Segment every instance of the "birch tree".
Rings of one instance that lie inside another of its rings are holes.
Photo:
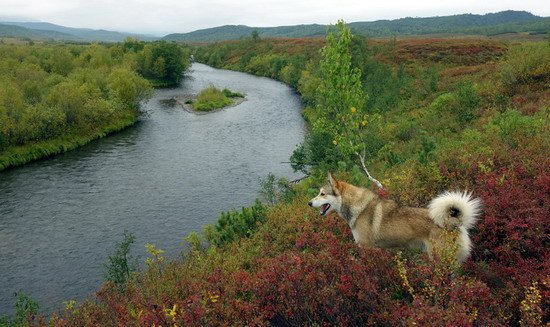
[[[382,184],[369,173],[365,163],[366,158],[365,139],[365,132],[368,127],[368,116],[365,110],[365,105],[367,97],[363,90],[361,82],[361,70],[352,67],[352,60],[350,48],[352,40],[351,31],[341,19],[336,25],[334,30],[329,32],[326,39],[326,45],[321,49],[322,58],[320,62],[321,82],[318,90],[316,102],[319,119],[313,124],[314,132],[329,132],[333,137],[332,141],[345,155],[354,156],[359,162],[363,170],[371,181],[375,183],[379,188],[383,188]]]

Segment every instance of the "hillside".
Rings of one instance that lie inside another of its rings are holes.
[[[178,33],[166,35],[163,39],[168,41],[187,42],[209,42],[227,40],[234,40],[249,37],[255,29],[261,37],[293,37],[297,38],[302,37],[321,37],[325,35],[326,31],[326,25],[312,24],[310,25],[283,26],[262,28],[251,27],[243,25],[229,25],[199,30],[187,33]]]
[[[550,17],[540,17],[524,11],[503,11],[503,12],[480,15],[467,14],[448,16],[421,18],[405,18],[393,20],[382,20],[371,22],[356,22],[348,24],[354,33],[374,37],[379,37],[411,35],[442,34],[491,35],[505,33],[513,33],[528,32],[545,33],[550,30]],[[165,40],[183,42],[208,42],[239,39],[249,37],[254,30],[258,31],[260,37],[316,37],[325,36],[327,25],[311,24],[305,25],[270,27],[251,27],[243,25],[229,25],[199,30],[187,33],[170,34],[164,37]]]
[[[64,33],[57,31],[44,30],[36,29],[29,29],[24,27],[0,23],[0,37],[21,38],[29,38],[35,40],[54,40],[77,41],[83,41],[82,39],[76,36]]]
[[[147,35],[124,33],[114,31],[89,29],[85,28],[74,28],[43,22],[2,22],[2,27],[0,30],[1,36],[18,37],[27,37],[33,39],[48,39],[72,41],[86,41],[119,42],[128,37],[136,38],[145,41],[151,41],[158,38]]]
[[[505,33],[532,32],[548,32],[550,29],[550,17],[539,17],[524,11],[503,11],[503,12],[480,15],[467,14],[437,17],[419,18],[413,18],[409,17],[390,21],[364,22],[353,23],[349,24],[354,33],[373,36],[408,35],[445,34],[491,35]]]

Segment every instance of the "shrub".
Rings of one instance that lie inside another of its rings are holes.
[[[294,196],[295,192],[292,188],[289,182],[284,178],[276,179],[274,174],[271,173],[270,172],[266,178],[260,180],[260,194],[269,206],[273,206],[281,201],[290,202]]]
[[[113,96],[121,102],[128,108],[138,109],[140,101],[149,99],[152,95],[153,91],[150,83],[142,79],[135,73],[125,69],[121,68],[113,70],[107,78],[108,84]]]
[[[42,106],[38,107],[31,107],[26,111],[24,113],[20,122],[21,126],[26,132],[27,140],[34,141],[52,138],[60,134],[65,126],[66,119],[64,113],[56,107],[49,107]]]
[[[514,92],[517,86],[521,84],[528,84],[539,81],[543,82],[548,80],[550,76],[550,63],[548,59],[550,56],[550,43],[546,42],[532,42],[513,47],[508,52],[505,61],[501,64],[500,69],[501,78],[504,85]]]
[[[502,168],[492,171],[484,172],[475,167],[478,174],[476,178],[479,184],[478,191],[484,203],[484,219],[478,223],[477,231],[474,236],[475,249],[474,254],[475,261],[488,263],[494,272],[498,273],[502,279],[517,282],[523,286],[528,286],[533,281],[543,276],[541,272],[549,269],[546,263],[550,258],[545,245],[550,229],[547,223],[547,219],[550,215],[549,189],[550,173],[548,169],[548,158],[537,163],[529,170],[519,162],[508,168]]]
[[[226,88],[225,87],[222,91],[223,95],[224,95],[229,98],[244,98],[244,94],[237,92],[233,92],[230,90]]]
[[[124,230],[123,236],[124,238],[122,242],[116,245],[115,253],[108,255],[108,262],[105,266],[106,270],[105,276],[106,280],[112,282],[119,287],[122,288],[124,284],[128,281],[132,273],[136,270],[137,266],[136,262],[130,254],[131,246],[134,242],[136,237]]]
[[[248,208],[243,207],[241,211],[230,211],[226,213],[222,213],[215,225],[207,228],[206,232],[207,240],[212,244],[219,247],[222,247],[240,238],[250,236],[257,227],[257,224],[264,222],[266,217],[266,207],[261,202],[256,201],[254,205]]]
[[[328,169],[336,167],[337,162],[342,161],[344,157],[341,152],[332,141],[330,133],[312,132],[307,134],[303,143],[296,148],[290,158],[291,165],[294,171],[301,171],[307,174],[312,167],[323,167],[324,169]]]
[[[526,116],[515,110],[509,110],[503,113],[498,113],[486,127],[488,133],[493,133],[505,144],[511,148],[516,148],[520,144],[525,145],[534,135],[538,135],[540,133],[547,127],[548,123],[545,117],[545,111],[544,109],[534,116]]]
[[[280,56],[273,54],[269,54],[265,55],[260,55],[252,57],[246,67],[246,71],[250,72],[254,74],[268,77],[277,78],[280,69],[282,68],[283,62]]]
[[[144,45],[143,51],[138,52],[138,69],[141,75],[151,80],[155,85],[162,86],[174,86],[178,85],[182,78],[183,74],[190,64],[188,59],[189,55],[181,46],[175,43],[171,43],[164,41],[157,41]]]
[[[199,93],[196,99],[192,104],[193,109],[200,111],[209,111],[221,108],[231,104],[232,100],[225,96],[224,93],[212,85],[203,90]]]
[[[288,64],[281,69],[279,73],[279,78],[285,83],[294,87],[297,87],[299,79],[300,79],[300,69],[296,68],[293,64]]]
[[[480,104],[480,98],[477,93],[472,82],[470,81],[460,83],[456,92],[457,96],[458,104],[457,108],[455,108],[456,114],[459,122],[463,124],[468,123],[473,120],[476,116],[476,112]]]
[[[38,303],[33,299],[21,291],[14,294],[16,299],[15,308],[15,316],[12,320],[9,316],[0,316],[0,326],[7,327],[33,326],[37,323],[41,322],[43,320],[37,318],[39,307]]]

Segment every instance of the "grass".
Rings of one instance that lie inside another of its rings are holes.
[[[199,93],[195,101],[191,105],[194,110],[201,111],[210,111],[222,108],[233,104],[232,98],[239,97],[244,97],[244,95],[239,93],[235,93],[227,89],[225,89],[222,91],[212,85],[210,85]]]

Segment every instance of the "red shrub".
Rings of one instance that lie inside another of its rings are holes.
[[[540,163],[536,169],[527,170],[520,163],[510,168],[502,168],[496,171],[478,174],[477,179],[480,185],[476,188],[484,203],[484,215],[477,225],[473,239],[475,246],[473,257],[474,261],[488,263],[491,269],[503,278],[525,286],[550,272],[550,254],[548,250],[548,244],[550,233],[550,176],[546,163]]]
[[[220,269],[214,262],[204,264],[211,259],[204,253],[198,253],[196,261],[173,263],[163,268],[163,273],[156,277],[144,276],[122,292],[107,283],[98,294],[98,303],[87,302],[74,313],[53,321],[57,326],[74,325],[84,326],[105,325],[187,325],[194,326],[213,325],[287,326],[294,325],[351,325],[494,326],[548,321],[550,275],[548,247],[550,174],[547,159],[527,166],[512,153],[506,161],[493,160],[495,168],[491,171],[474,166],[463,174],[455,176],[458,186],[471,186],[484,202],[484,213],[473,231],[474,252],[464,267],[465,274],[458,274],[439,260],[429,261],[424,255],[408,256],[406,261],[383,249],[362,249],[357,247],[346,223],[335,215],[325,218],[316,217],[300,200],[290,206],[279,206],[255,235],[237,246],[222,249],[216,260],[225,256],[232,263],[240,246],[247,246],[255,253],[246,261],[237,261],[239,266],[228,269]],[[536,289],[526,289],[538,281]]]

